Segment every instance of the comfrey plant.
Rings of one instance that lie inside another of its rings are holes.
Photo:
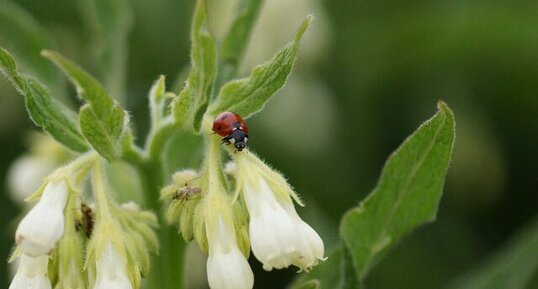
[[[75,87],[83,105],[75,112],[52,94],[53,90],[32,77],[20,73],[13,57],[4,49],[0,49],[0,68],[26,101],[26,107],[33,122],[70,151],[71,161],[51,171],[28,201],[37,202],[21,220],[15,233],[16,246],[10,259],[20,261],[9,289],[30,288],[184,288],[188,282],[183,269],[191,260],[183,260],[185,245],[176,233],[175,224],[185,241],[193,240],[207,256],[207,282],[210,288],[254,288],[255,277],[248,261],[251,252],[267,272],[292,266],[304,274],[293,284],[294,288],[358,288],[379,258],[403,236],[417,226],[434,218],[454,140],[454,122],[452,113],[446,104],[439,102],[439,112],[416,131],[387,162],[378,186],[362,204],[345,215],[341,224],[341,242],[334,245],[327,258],[324,242],[318,233],[299,216],[294,205],[304,206],[299,196],[281,173],[270,167],[248,148],[248,127],[241,117],[247,119],[263,109],[264,105],[284,84],[294,65],[300,42],[312,19],[309,15],[299,27],[294,38],[268,61],[253,68],[248,77],[235,79],[254,22],[262,1],[242,1],[236,17],[222,41],[217,42],[210,31],[204,0],[197,0],[191,30],[191,67],[183,87],[178,91],[167,91],[164,75],[158,78],[149,91],[150,129],[143,145],[138,145],[131,125],[131,116],[119,103],[122,93],[125,34],[132,20],[125,2],[98,1],[88,6],[104,41],[97,59],[104,69],[100,75],[104,85],[73,62],[49,49],[40,53],[61,70]],[[202,154],[200,161],[169,164],[171,142],[191,155]],[[135,192],[139,185],[133,185],[140,178],[141,196]],[[197,146],[188,143],[192,138],[199,141]],[[17,179],[26,178],[17,172]]]

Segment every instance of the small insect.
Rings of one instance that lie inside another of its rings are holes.
[[[186,185],[186,186],[181,188],[174,192],[172,199],[181,202],[186,201],[197,195],[201,193],[201,189],[197,187],[193,187]]]
[[[228,144],[233,144],[237,151],[242,151],[245,147],[248,140],[248,127],[242,118],[238,114],[231,112],[226,111],[219,114],[214,120],[212,130],[217,134],[223,137],[222,142]]]
[[[82,203],[80,208],[82,216],[81,220],[76,221],[76,229],[78,230],[82,230],[88,238],[90,238],[93,231],[94,223],[94,214],[91,208],[87,204],[83,203]]]

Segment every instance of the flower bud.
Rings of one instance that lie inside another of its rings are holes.
[[[36,289],[51,289],[51,285],[49,280],[47,276],[48,264],[48,256],[41,256],[34,258],[24,254],[19,257],[19,265],[16,273],[8,289],[25,289],[29,288]]]
[[[45,188],[39,201],[21,221],[16,231],[16,243],[21,249],[23,253],[33,257],[49,254],[56,246],[63,234],[64,228],[64,210],[68,196],[68,186],[64,179],[59,181],[49,181]]]

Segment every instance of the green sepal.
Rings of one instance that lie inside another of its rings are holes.
[[[34,79],[21,75],[17,70],[17,64],[11,55],[4,49],[0,47],[0,71],[9,79],[20,94],[24,96],[27,110],[33,122],[47,132],[55,139],[74,151],[79,152],[86,151],[89,147],[85,138],[81,133],[77,124],[77,115],[56,99],[51,96],[47,88]]]
[[[105,158],[110,161],[114,160],[120,157],[122,153],[122,146],[121,139],[128,126],[129,118],[128,114],[109,96],[98,81],[71,61],[65,58],[56,52],[48,51],[43,51],[42,55],[50,60],[64,72],[75,86],[79,96],[88,102],[80,110],[80,123],[82,132],[86,138],[97,152]]]
[[[198,188],[192,183],[189,181],[196,179],[197,172],[190,170],[184,170],[174,174],[172,184],[162,189],[160,193],[160,198],[165,207],[165,218],[169,224],[178,224],[178,231],[186,241],[192,240],[194,236],[194,219],[198,218],[200,210],[199,206],[201,199],[201,195],[197,193],[187,198],[181,195],[182,190]]]
[[[298,30],[293,41],[288,44],[282,49],[270,60],[254,68],[249,77],[228,82],[222,87],[216,99],[211,105],[208,110],[210,115],[214,116],[223,111],[232,111],[246,118],[261,110],[267,102],[285,83],[294,65],[300,41],[312,19],[312,16],[308,16],[301,25]]]

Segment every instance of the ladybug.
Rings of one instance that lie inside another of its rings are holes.
[[[222,142],[228,144],[233,144],[238,151],[242,151],[245,147],[248,140],[248,127],[242,118],[238,114],[231,112],[226,111],[219,114],[215,119],[213,123],[212,130],[217,134],[223,137]]]

